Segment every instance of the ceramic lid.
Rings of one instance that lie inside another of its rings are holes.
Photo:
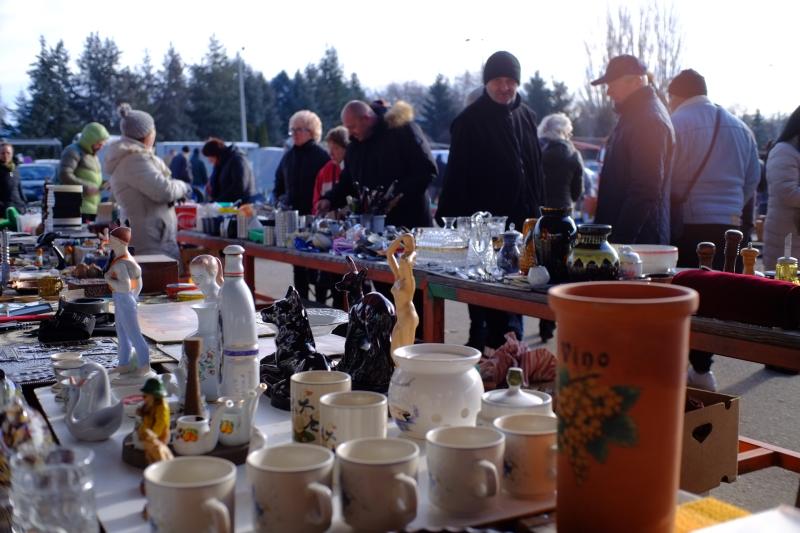
[[[512,242],[522,238],[522,233],[521,233],[515,229],[515,224],[511,223],[508,230],[503,233],[503,237],[506,242],[510,241]]]
[[[538,396],[525,391],[521,389],[523,373],[521,368],[513,367],[508,370],[507,377],[509,389],[499,389],[485,393],[483,397],[484,402],[499,406],[517,408],[522,408],[538,406],[543,404],[544,400]]]

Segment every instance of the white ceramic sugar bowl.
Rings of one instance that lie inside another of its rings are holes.
[[[389,410],[399,429],[408,436],[423,440],[427,431],[440,426],[470,426],[475,425],[484,390],[481,378],[475,367],[482,354],[473,348],[460,345],[440,344],[417,344],[399,348],[394,351],[394,359],[397,365],[391,380],[388,392]]]
[[[491,427],[495,418],[511,414],[530,413],[551,416],[555,416],[552,407],[552,399],[549,394],[537,391],[522,390],[523,372],[521,368],[513,367],[508,370],[507,377],[509,389],[498,389],[484,393],[481,402],[481,410],[477,419],[477,424]]]

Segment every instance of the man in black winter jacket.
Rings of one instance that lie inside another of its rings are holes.
[[[539,216],[539,208],[544,198],[544,184],[535,113],[521,99],[517,92],[521,77],[520,63],[510,52],[501,51],[493,54],[486,62],[483,75],[485,87],[483,94],[458,115],[451,126],[451,144],[446,173],[436,216],[468,216],[477,211],[487,211],[496,216],[505,216],[521,230],[525,218]],[[471,324],[469,345],[481,350],[486,346],[496,348],[505,342],[504,334],[512,330],[522,340],[522,316],[470,305]]]
[[[613,101],[619,120],[608,142],[599,182],[598,201],[595,222],[599,224],[610,224],[613,228],[609,241],[620,244],[669,244],[669,204],[672,154],[674,145],[674,130],[667,110],[648,81],[646,68],[635,56],[621,55],[610,60],[604,76],[592,82],[592,85],[607,84],[607,93]]]
[[[382,187],[386,190],[397,180],[395,201],[389,203],[386,224],[410,228],[431,226],[430,201],[426,190],[437,174],[437,168],[428,143],[418,125],[413,122],[413,109],[404,102],[397,102],[390,109],[356,100],[345,104],[341,116],[343,125],[349,130],[350,142],[347,147],[340,181],[317,203],[317,212],[322,214],[345,205],[347,195],[356,195],[354,183],[373,189]]]

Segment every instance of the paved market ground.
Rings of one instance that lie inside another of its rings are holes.
[[[761,365],[717,355],[713,368],[717,376],[721,392],[741,396],[740,407],[740,434],[800,452],[800,376],[786,376],[767,370]],[[711,491],[711,495],[751,511],[758,511],[771,508],[781,504],[794,505],[800,479],[797,474],[778,468],[770,468],[741,476],[732,484],[723,483],[719,488]],[[282,296],[292,279],[291,265],[257,260],[256,281],[258,292],[275,296]],[[469,322],[466,304],[446,301],[446,342],[463,344],[467,339]],[[530,345],[539,345],[537,319],[525,317],[526,342]],[[555,352],[555,343],[551,340],[548,347]]]

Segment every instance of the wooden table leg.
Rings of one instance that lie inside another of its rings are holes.
[[[423,306],[423,341],[431,343],[444,343],[445,310],[445,300],[440,298],[436,298],[431,295],[429,291],[424,291]]]
[[[255,257],[244,253],[243,257],[244,277],[245,282],[252,292],[255,293]]]

